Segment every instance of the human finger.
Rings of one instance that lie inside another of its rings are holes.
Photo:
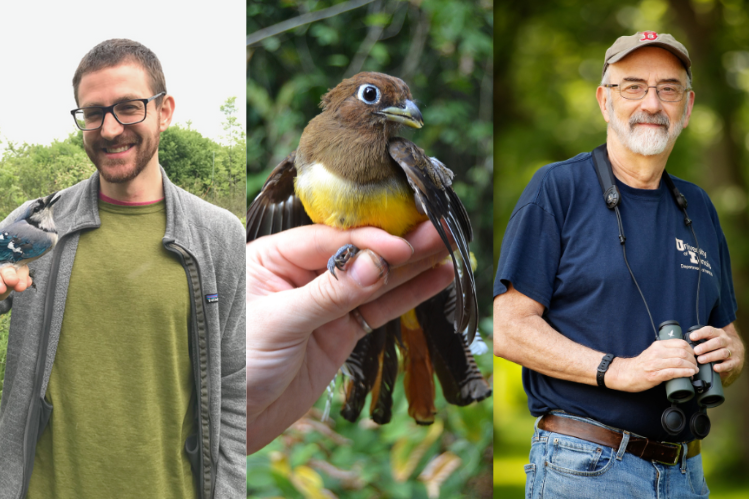
[[[743,369],[743,358],[741,359],[731,357],[727,360],[713,364],[713,370],[720,375],[724,387],[730,386],[740,376]]]
[[[414,278],[420,274],[430,269],[447,264],[448,268],[453,269],[448,258],[447,248],[440,251],[431,255],[431,256],[414,261],[410,261],[402,266],[390,269],[390,273],[384,286],[377,291],[368,301],[372,301],[389,292]],[[452,274],[454,277],[454,270]]]
[[[23,265],[16,271],[16,275],[18,278],[18,283],[14,286],[14,290],[18,292],[23,292],[31,286],[32,280],[29,275],[29,269],[27,265]]]
[[[373,227],[363,227],[343,231],[323,225],[316,224],[297,228],[282,232],[274,236],[273,247],[284,260],[309,270],[315,270],[325,268],[330,257],[340,248],[348,244],[352,244],[360,249],[371,249],[381,256],[391,265],[400,265],[411,257],[413,250],[405,239],[391,235],[380,229]],[[257,242],[263,241],[262,237]]]
[[[733,354],[729,347],[722,347],[700,356],[697,359],[700,364],[704,364],[712,362],[719,363],[723,363],[731,358]]]
[[[676,368],[685,368],[697,371],[697,363],[692,349],[686,341],[679,339],[673,339],[671,340],[661,340],[653,343],[645,352],[646,356],[650,358],[648,363],[651,369],[656,371],[665,369]],[[695,374],[693,372],[688,375]]]
[[[687,367],[677,367],[673,368],[666,368],[658,370],[655,374],[655,378],[658,382],[662,382],[680,378],[688,378],[695,375],[700,370]]]
[[[687,341],[682,339],[669,339],[667,340],[654,341],[649,349],[662,352],[665,355],[669,355],[676,354],[676,352],[683,352],[694,358],[694,351]]]
[[[289,331],[304,331],[308,332],[345,315],[372,296],[384,283],[389,271],[388,263],[379,255],[371,250],[362,250],[352,260],[345,271],[336,273],[337,279],[329,272],[325,272],[304,286],[286,291],[281,311],[268,311],[268,313],[283,313],[287,318],[285,329]],[[293,307],[293,313],[289,313],[290,307]]]
[[[690,376],[699,371],[696,362],[692,359],[675,356],[658,359],[651,363],[651,369],[654,371],[666,372],[670,370],[679,369],[684,369],[688,371],[682,372],[682,376]]]
[[[697,357],[698,362],[702,364],[713,362],[722,362],[730,358],[733,352],[731,350],[732,343],[731,338],[725,330],[708,326],[693,333],[692,338],[697,337],[697,341],[702,341],[699,345],[695,346],[694,351]],[[728,369],[728,366],[724,366],[724,370]],[[696,335],[699,331],[700,335]]]
[[[697,361],[701,364],[712,362],[721,362],[731,357],[732,353],[726,339],[722,338],[714,338],[714,339],[695,348],[695,353],[698,354]]]
[[[19,276],[16,270],[13,266],[8,265],[0,269],[0,276],[6,286],[10,289],[14,289],[16,285],[19,281]]]
[[[443,264],[422,273],[373,301],[359,307],[359,311],[368,324],[373,328],[381,327],[388,322],[406,313],[446,288],[453,280],[454,273],[451,265]]]
[[[6,266],[0,269],[0,299],[5,299],[15,287],[19,283],[19,278],[16,272],[14,267],[10,266]]]
[[[428,220],[416,226],[412,231],[405,235],[405,239],[409,242],[414,249],[414,256],[411,261],[421,258],[428,257],[447,248],[433,224]],[[452,240],[447,232],[449,243],[453,244]]]
[[[325,352],[324,359],[332,362],[320,362],[320,371],[316,370],[315,375],[323,375],[321,379],[328,380],[351,353],[357,341],[367,334],[364,327],[375,329],[400,316],[436,294],[452,282],[452,268],[448,265],[441,265],[423,273],[374,301],[357,307],[361,319],[357,319],[352,312],[322,326],[314,333],[321,348]]]
[[[249,266],[254,263],[263,268],[265,272],[287,282],[293,287],[300,287],[306,285],[320,273],[326,270],[328,261],[340,248],[350,243],[360,249],[371,249],[381,256],[392,266],[400,265],[409,259],[413,253],[413,249],[406,240],[372,227],[360,228],[344,231],[321,225],[312,225],[289,230],[257,240],[247,245],[247,261]]]
[[[711,326],[705,326],[701,328],[690,333],[689,337],[692,342],[697,342],[703,340],[709,340],[718,337],[722,331],[721,329],[718,329]],[[697,349],[694,350],[697,352]]]

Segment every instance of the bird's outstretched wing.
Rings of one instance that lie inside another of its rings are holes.
[[[417,306],[416,315],[420,324],[429,334],[425,335],[432,364],[442,387],[445,398],[451,404],[462,406],[485,399],[492,393],[492,389],[480,373],[464,336],[453,332],[452,314],[455,309],[456,296],[454,283],[437,295]]]
[[[447,231],[456,243],[460,259],[451,253],[455,274],[456,293],[454,321],[454,331],[458,333],[467,332],[469,344],[473,339],[478,325],[478,307],[473,272],[471,266],[468,244],[472,239],[472,228],[465,208],[451,187],[453,173],[437,159],[428,157],[423,150],[408,140],[399,137],[390,140],[388,148],[390,155],[405,172],[409,183],[414,191],[417,207],[427,215],[435,227],[446,246],[451,249]]]
[[[294,193],[294,180],[296,176],[296,170],[294,166],[295,152],[291,152],[281,163],[276,166],[265,183],[261,191],[249,207],[247,214],[247,243],[262,236],[277,233],[294,227],[312,224],[311,220],[305,211],[300,199]]]

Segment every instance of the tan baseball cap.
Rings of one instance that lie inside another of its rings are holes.
[[[606,51],[602,74],[603,75],[609,65],[617,62],[635,50],[648,46],[660,47],[669,51],[681,60],[686,70],[689,77],[691,78],[691,61],[689,57],[687,49],[670,34],[662,34],[651,31],[642,31],[633,35],[619,37],[610,48]]]

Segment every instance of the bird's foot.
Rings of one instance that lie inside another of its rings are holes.
[[[340,270],[344,271],[347,264],[360,250],[355,246],[351,244],[346,244],[346,245],[338,249],[334,255],[329,259],[327,267],[333,276],[338,279],[335,272],[336,267]]]
[[[30,287],[34,289],[36,291],[37,289],[34,278],[35,276],[35,270],[33,269],[29,269],[29,276],[32,280],[32,283]]]

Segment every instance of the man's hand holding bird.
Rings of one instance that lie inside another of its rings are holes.
[[[247,366],[248,390],[247,394],[248,454],[260,449],[306,412],[324,390],[365,332],[349,311],[358,308],[375,329],[401,315],[441,290],[453,280],[452,265],[442,265],[448,252],[431,224],[421,224],[404,240],[373,228],[362,228],[344,232],[320,225],[299,228],[261,239],[247,246],[247,313],[253,325],[247,329]],[[371,248],[359,253],[337,281],[326,268],[329,255],[342,245],[351,243]],[[385,273],[379,257],[388,261]],[[298,241],[314,241],[310,244],[298,244]]]
[[[54,249],[58,238],[53,217],[54,204],[60,199],[60,194],[56,192],[30,202],[21,208],[15,220],[0,229],[0,301],[6,299],[11,291],[22,292],[33,286],[32,274],[28,268],[27,264],[43,256]]]

